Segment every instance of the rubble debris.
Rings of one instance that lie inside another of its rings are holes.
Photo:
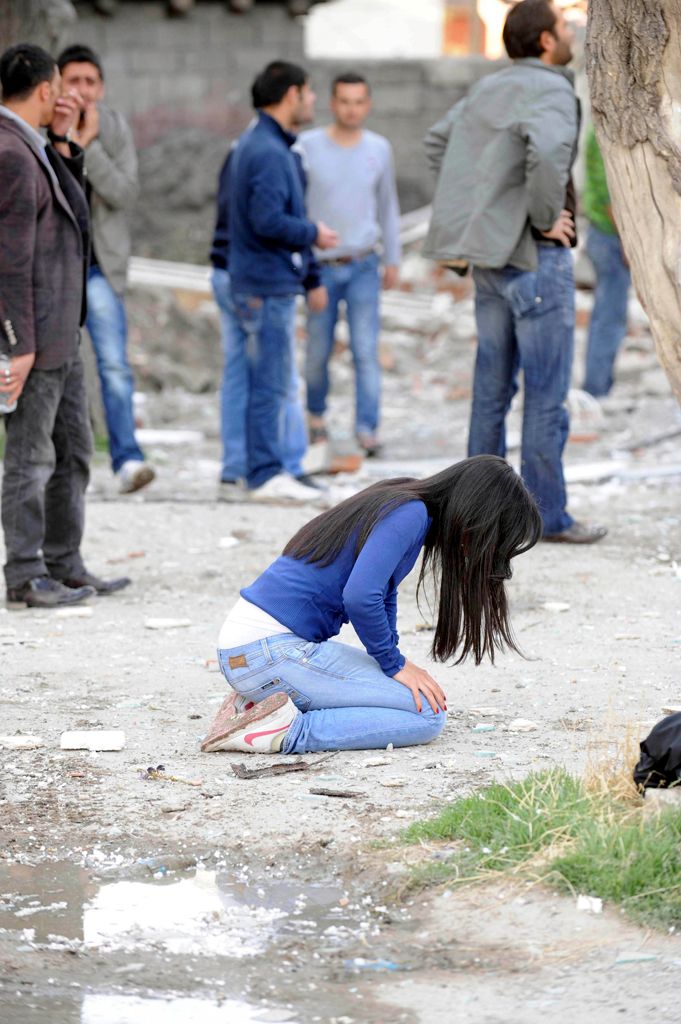
[[[384,959],[369,960],[361,957],[356,957],[349,960],[344,961],[344,966],[347,970],[360,971],[384,971],[393,972],[407,969],[406,968],[392,961]]]
[[[491,723],[479,723],[473,726],[471,731],[475,733],[480,733],[491,732],[495,730],[496,726]]]
[[[0,749],[17,750],[28,750],[37,749],[45,745],[44,740],[38,736],[26,734],[20,735],[8,735],[0,736]]]
[[[329,797],[342,798],[353,798],[362,797],[367,795],[361,792],[348,790],[337,790],[320,787],[314,787],[309,789],[310,794]]]
[[[595,914],[602,914],[603,902],[601,898],[580,894],[577,898],[576,907],[578,911],[583,911]]]
[[[218,542],[218,548],[222,550],[226,550],[239,545],[239,541],[236,537],[231,535],[226,535],[228,536],[221,537]]]
[[[247,780],[272,776],[276,776],[299,771],[314,769],[320,764],[337,755],[338,751],[333,751],[312,762],[298,761],[284,762],[258,769],[250,769],[243,763],[231,765],[232,770],[238,778]]]
[[[94,611],[92,607],[88,606],[79,605],[59,608],[55,611],[55,618],[88,618],[93,616]]]
[[[118,730],[103,730],[77,731],[73,730],[62,733],[60,741],[61,750],[76,750],[85,749],[91,751],[121,751],[125,746],[125,732]]]
[[[387,788],[401,788],[407,785],[407,780],[405,779],[394,777],[396,778],[392,778],[379,781],[381,785]]]
[[[568,611],[571,607],[569,603],[554,601],[543,602],[541,606],[545,611],[557,613]]]
[[[536,731],[539,729],[538,724],[534,721],[522,718],[516,718],[508,724],[507,729],[510,732],[520,733]]]

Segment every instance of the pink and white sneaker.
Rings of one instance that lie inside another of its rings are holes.
[[[208,752],[214,748],[208,745],[225,735],[225,731],[240,714],[255,707],[254,702],[246,700],[235,691],[231,689],[218,711],[201,745],[201,751]]]
[[[280,751],[286,732],[293,722],[297,713],[297,709],[287,694],[280,693],[272,695],[249,709],[228,718],[224,714],[218,727],[218,721],[228,702],[223,705],[208,735],[201,745],[202,752],[227,751],[235,751],[265,753],[275,753]]]

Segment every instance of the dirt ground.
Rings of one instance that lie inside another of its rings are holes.
[[[625,923],[614,907],[597,916],[576,911],[574,899],[508,886],[395,899],[407,867],[396,836],[407,823],[494,779],[512,779],[555,764],[577,771],[632,728],[642,736],[670,705],[681,705],[679,680],[681,569],[681,436],[660,439],[680,427],[678,407],[654,358],[644,316],[632,302],[632,328],[614,392],[600,410],[580,408],[566,455],[571,507],[576,516],[603,522],[611,531],[601,544],[584,549],[542,544],[518,560],[510,587],[514,626],[526,657],[502,655],[495,665],[438,666],[435,674],[448,694],[448,725],[438,741],[421,749],[338,753],[315,769],[249,781],[232,773],[245,755],[201,755],[197,746],[226,690],[214,660],[218,628],[240,589],[278,554],[286,540],[314,509],[217,504],[217,396],[166,391],[146,398],[146,425],[195,431],[185,444],[149,444],[160,478],[142,495],[118,496],[103,455],[95,461],[84,553],[93,572],[131,575],[134,585],[114,597],[92,601],[88,617],[0,610],[0,733],[39,736],[37,749],[0,751],[0,1016],[14,1024],[133,1024],[145,1020],[220,1022],[295,1021],[521,1024],[595,1011],[603,1024],[629,1017],[678,1020],[676,978],[681,952],[676,936],[650,935]],[[464,455],[474,346],[471,303],[437,297],[432,318],[407,305],[386,317],[385,457],[332,484],[333,499],[384,475],[426,474]],[[401,588],[398,624],[403,652],[418,664],[427,664],[429,609],[417,610],[413,575]],[[60,734],[69,729],[123,729],[126,747],[110,754],[60,751]],[[337,362],[331,424],[341,446],[348,443],[351,373],[345,352]],[[582,293],[575,380],[578,385],[589,295]],[[310,794],[311,787],[350,790],[358,795],[345,799]],[[145,779],[146,769],[162,764],[176,781]],[[537,725],[527,733],[507,728],[518,717]],[[251,755],[248,767],[269,766],[273,759]],[[165,628],[148,628],[158,619],[176,621]]]

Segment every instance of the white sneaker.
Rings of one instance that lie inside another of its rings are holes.
[[[233,751],[264,753],[273,753],[280,752],[286,733],[296,717],[297,709],[289,697],[283,693],[277,693],[267,698],[250,709],[231,718],[225,717],[223,728],[219,730],[213,729],[201,746],[202,752]]]
[[[119,489],[120,493],[132,493],[144,487],[154,480],[156,474],[154,468],[146,462],[137,460],[129,460],[124,463],[116,474],[120,485]]]
[[[249,492],[250,497],[253,501],[289,503],[317,503],[320,499],[320,493],[316,488],[304,485],[288,474],[281,473],[271,478],[265,483]]]

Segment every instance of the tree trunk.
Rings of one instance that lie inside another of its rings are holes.
[[[76,19],[77,15],[70,0],[0,0],[0,53],[10,45],[20,42],[29,42],[42,46],[52,52],[58,47],[64,29]]]
[[[615,217],[631,267],[634,285],[650,319],[657,352],[677,398],[681,403],[681,117],[681,0],[589,0],[586,59],[595,129],[604,157]]]

